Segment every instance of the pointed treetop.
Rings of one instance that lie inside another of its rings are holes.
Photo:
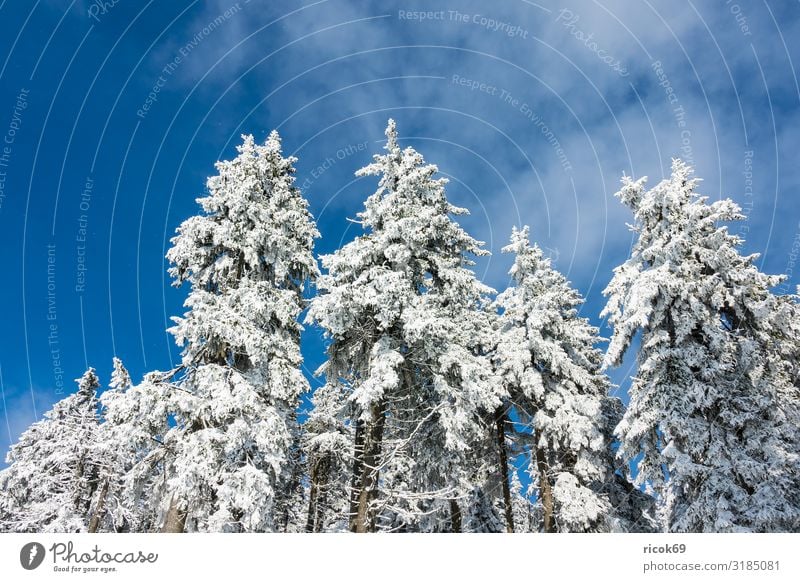
[[[254,155],[255,149],[255,137],[251,134],[241,134],[242,144],[236,146],[237,151],[241,154],[249,154]]]
[[[671,175],[673,180],[680,179],[682,184],[686,183],[691,179],[692,186],[701,180],[698,178],[690,178],[694,173],[693,167],[679,158],[673,158],[671,165]]]
[[[119,358],[115,357],[113,359],[113,370],[109,386],[113,389],[123,391],[129,388],[132,384],[129,373]]]
[[[252,134],[241,134],[242,144],[235,146],[240,155],[244,155],[245,159],[250,158],[257,159],[262,154],[281,156],[282,152],[282,140],[277,130],[272,130],[265,141],[263,146],[257,145],[255,138]],[[291,163],[295,162],[296,158],[290,157]],[[223,164],[226,162],[218,162]]]
[[[81,377],[75,380],[78,385],[78,393],[90,396],[94,396],[96,390],[100,387],[100,383],[94,368],[90,367],[84,373]]]
[[[635,211],[638,207],[644,191],[647,180],[646,176],[636,180],[627,175],[623,175],[621,180],[622,186],[619,191],[614,194],[626,205]]]
[[[295,158],[282,156],[279,135],[273,132],[264,145],[257,145],[252,135],[243,135],[235,159],[215,162],[217,173],[207,179],[207,195],[197,199],[203,213],[185,220],[176,230],[167,258],[172,265],[169,270],[175,287],[189,280],[194,288],[221,292],[238,286],[238,282],[244,279],[255,280],[266,277],[299,289],[307,277],[316,275],[316,264],[310,249],[318,234],[306,200],[295,184]]]
[[[615,195],[626,205],[637,212],[647,197],[653,202],[652,197],[657,195],[661,198],[671,199],[679,205],[698,197],[694,191],[697,185],[701,180],[693,176],[694,168],[679,158],[673,158],[671,165],[671,176],[661,181],[656,187],[649,191],[644,190],[648,180],[646,176],[636,180],[624,174],[621,180],[622,187]],[[676,193],[678,198],[673,198]]]
[[[543,269],[547,272],[547,276],[555,277],[555,281],[566,281],[561,274],[551,270],[551,262],[537,244],[530,244],[530,227],[526,225],[521,228],[513,227],[509,244],[502,248],[502,253],[515,253],[515,259],[514,264],[508,273],[519,282]],[[531,281],[539,286],[541,281]]]
[[[282,141],[278,131],[273,129],[270,133],[265,143],[265,145],[269,151],[280,154],[282,151]]]
[[[391,153],[396,152],[399,148],[397,141],[397,136],[398,138],[396,123],[393,118],[389,118],[387,126],[385,133],[387,139],[387,143],[385,149]]]
[[[501,249],[503,253],[514,253],[519,254],[529,247],[530,243],[529,239],[530,229],[528,225],[526,225],[520,228],[513,226],[509,244]]]

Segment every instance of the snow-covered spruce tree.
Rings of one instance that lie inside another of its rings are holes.
[[[134,460],[130,447],[124,445],[118,435],[117,427],[106,420],[98,428],[97,446],[98,476],[99,485],[93,500],[91,514],[88,525],[88,532],[121,530],[125,523],[126,512],[123,504],[122,493],[124,480]],[[108,391],[101,397],[101,401],[117,398],[120,394],[125,394],[131,387],[130,375],[119,358],[114,357],[112,375]],[[105,410],[101,408],[101,420],[105,420]]]
[[[307,492],[304,486],[305,475],[307,471],[305,459],[302,455],[302,431],[295,414],[290,414],[286,423],[290,431],[290,445],[288,451],[283,473],[280,477],[274,503],[274,509],[273,530],[288,533],[296,533],[304,531],[307,517]]]
[[[167,452],[163,446],[164,436],[169,428],[169,412],[164,385],[164,375],[158,372],[148,373],[140,384],[133,385],[128,372],[119,358],[114,358],[112,375],[109,387],[100,397],[101,419],[98,436],[98,461],[100,480],[89,524],[89,531],[148,532],[156,528],[161,497],[164,493],[164,466]]]
[[[497,383],[492,382],[491,367],[481,346],[490,344],[484,337],[492,331],[484,296],[492,291],[477,281],[469,266],[471,256],[487,254],[450,216],[467,212],[448,203],[444,192],[445,179],[434,179],[437,167],[426,163],[414,149],[399,147],[394,120],[388,121],[386,153],[358,172],[359,176],[380,176],[378,190],[368,198],[359,219],[366,232],[333,254],[321,258],[327,273],[319,281],[320,294],[312,301],[307,321],[319,324],[331,338],[327,362],[322,368],[330,384],[342,383],[348,392],[339,405],[354,425],[350,512],[350,528],[354,531],[394,530],[411,531],[453,529],[461,519],[457,499],[467,500],[474,486],[472,463],[468,462],[471,445],[483,438],[487,429],[481,419],[500,405]]]
[[[636,181],[625,177],[618,197],[634,212],[636,240],[630,258],[617,269],[605,293],[610,298],[604,311],[615,330],[606,357],[607,365],[618,365],[637,334],[641,334],[637,372],[630,389],[630,403],[616,431],[621,443],[618,454],[626,463],[637,462],[637,482],[652,487],[659,498],[663,529],[676,532],[793,531],[800,529],[800,478],[798,393],[781,348],[789,338],[782,316],[792,299],[775,297],[770,291],[782,279],[761,274],[753,263],[757,255],[743,256],[738,252],[743,240],[729,233],[723,223],[743,219],[739,206],[727,199],[711,203],[697,194],[691,168],[679,160],[673,160],[671,177],[646,191],[644,178]]]
[[[301,329],[297,319],[303,307],[302,293],[307,280],[318,275],[312,245],[318,234],[307,204],[294,184],[294,157],[283,157],[278,132],[272,132],[264,145],[256,145],[252,136],[245,136],[236,159],[216,163],[218,174],[208,179],[209,196],[198,199],[204,214],[187,219],[178,229],[167,256],[176,287],[188,281],[192,287],[185,305],[189,311],[169,330],[183,348],[181,375],[171,383],[171,411],[177,425],[165,434],[164,444],[169,454],[167,512],[164,531],[273,531],[282,527],[275,515],[276,501],[289,495],[295,485],[292,449],[296,447],[295,410],[300,396],[309,386],[300,369],[299,337]]]
[[[303,426],[303,449],[308,471],[308,484],[309,488],[305,532],[346,531],[349,526],[349,509],[348,498],[351,474],[353,446],[353,431],[341,404],[347,397],[341,384],[337,383],[329,383],[318,388],[312,396],[313,408]]]
[[[772,357],[780,360],[792,385],[796,387],[800,386],[800,286],[797,286],[794,295],[780,296],[780,307],[774,310],[773,323],[780,328],[782,338],[792,338],[788,341],[776,342],[776,350],[771,351]],[[792,398],[788,394],[785,398]],[[799,397],[795,392],[794,397]]]
[[[654,497],[645,489],[638,487],[631,476],[631,465],[610,450],[606,450],[607,458],[604,465],[610,470],[603,483],[601,491],[607,498],[612,509],[608,524],[611,532],[654,533],[660,530],[655,516],[656,506]],[[603,401],[602,422],[604,440],[608,443],[616,443],[615,430],[622,418],[624,411],[623,403],[617,398],[608,398]]]
[[[512,470],[510,482],[510,490],[512,513],[515,533],[533,533],[538,531],[538,523],[540,519],[537,509],[537,505],[532,502],[530,498],[530,491],[525,491],[516,470]]]
[[[166,372],[155,371],[146,374],[141,382],[122,392],[115,390],[106,391],[101,398],[103,417],[112,432],[112,440],[120,449],[131,451],[130,460],[131,466],[124,479],[122,497],[125,523],[123,527],[125,531],[148,532],[159,531],[163,519],[162,510],[163,500],[168,497],[167,476],[173,474],[169,469],[174,458],[173,452],[165,443],[167,434],[171,426],[170,419],[173,414],[170,408],[169,396],[172,389],[171,381],[177,370]]]
[[[601,371],[602,354],[598,348],[598,330],[577,313],[584,300],[564,277],[553,268],[538,246],[529,244],[529,228],[513,229],[510,244],[502,251],[515,254],[515,262],[510,272],[514,284],[498,296],[496,303],[501,310],[496,366],[513,405],[522,418],[531,423],[533,431],[531,461],[535,465],[538,500],[542,507],[543,532],[580,532],[605,531],[612,529],[612,510],[605,487],[613,483],[614,466],[608,438],[609,380]]]
[[[55,404],[52,409],[45,413],[43,419],[32,424],[11,448],[7,456],[10,466],[0,473],[0,531],[10,532],[51,533],[86,532],[90,502],[96,488],[98,472],[96,452],[98,421],[96,392],[100,384],[94,370],[90,367],[78,381],[78,390]]]

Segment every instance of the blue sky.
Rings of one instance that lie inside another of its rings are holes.
[[[107,382],[113,355],[121,357],[137,381],[145,371],[169,368],[179,360],[179,350],[165,331],[170,316],[180,314],[185,290],[170,288],[163,258],[176,225],[193,213],[215,160],[231,157],[243,132],[263,140],[273,127],[283,134],[285,151],[298,156],[298,179],[323,232],[317,251],[328,253],[357,234],[350,221],[375,186],[374,179],[353,176],[381,146],[387,117],[396,118],[403,143],[417,148],[450,179],[449,197],[473,213],[461,222],[495,254],[476,265],[480,277],[499,290],[506,286],[510,258],[499,254],[514,224],[531,224],[533,236],[588,299],[583,313],[600,326],[601,291],[630,248],[629,213],[612,197],[623,173],[658,181],[667,174],[671,156],[682,156],[694,163],[710,198],[730,196],[746,208],[748,222],[733,229],[746,237],[745,251],[762,253],[761,266],[772,274],[791,270],[792,244],[800,232],[798,145],[800,11],[797,2],[531,1],[275,2],[238,0],[152,2],[63,0],[0,1],[0,244],[3,270],[0,354],[3,417],[0,421],[0,450],[72,387],[88,364]],[[308,369],[317,368],[323,356],[318,330],[307,331],[305,349]],[[624,366],[613,378],[623,386],[630,368]]]

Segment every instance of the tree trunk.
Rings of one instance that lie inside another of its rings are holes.
[[[555,532],[554,515],[554,504],[552,488],[548,474],[549,469],[545,455],[545,451],[538,444],[537,438],[536,459],[537,467],[539,474],[539,492],[543,510],[543,527],[545,532],[550,533]]]
[[[506,444],[505,433],[506,412],[504,406],[497,410],[496,419],[496,435],[499,454],[498,458],[499,464],[499,474],[502,480],[502,486],[507,532],[514,533],[514,524],[509,479],[508,457]]]
[[[320,459],[316,459],[311,462],[311,470],[309,476],[311,483],[311,489],[308,496],[308,518],[306,521],[306,531],[309,533],[316,533],[322,530],[322,511],[320,506],[323,501],[323,491],[326,484],[329,464],[326,456]]]
[[[76,483],[75,490],[73,493],[73,502],[74,506],[77,511],[88,510],[88,506],[82,507],[84,504],[84,497],[83,499],[84,489],[83,484],[85,475],[84,474],[84,470],[85,452],[79,458],[74,471],[74,482]]]
[[[462,516],[460,508],[457,501],[451,498],[450,502],[451,524],[451,528],[453,533],[462,533]]]
[[[309,503],[308,513],[305,530],[308,533],[312,533],[316,531],[317,515],[316,499],[317,495],[317,485],[314,480],[313,475],[311,479]]]
[[[289,466],[277,479],[276,487],[275,514],[274,524],[276,531],[285,532],[289,531],[289,525],[295,520],[300,521],[301,517],[293,515],[293,503],[296,499],[302,478],[302,461],[299,441],[299,437],[296,433],[293,439],[294,443],[287,459]],[[297,522],[297,527],[301,526]]]
[[[185,530],[187,515],[187,511],[180,508],[180,501],[173,495],[170,501],[170,505],[162,528],[162,533],[183,533]]]
[[[100,522],[105,512],[105,502],[109,486],[109,477],[105,477],[99,493],[97,503],[88,525],[88,533],[96,533],[99,527]]]
[[[349,529],[354,532],[356,531],[357,518],[358,512],[358,503],[362,481],[364,450],[364,422],[361,418],[357,417],[355,426],[353,464],[350,494],[349,523]]]
[[[355,533],[375,532],[375,516],[371,508],[372,503],[377,497],[378,492],[377,487],[379,475],[379,467],[381,453],[383,433],[385,422],[385,414],[383,401],[372,407],[370,422],[367,428],[364,449],[361,483],[358,491]]]

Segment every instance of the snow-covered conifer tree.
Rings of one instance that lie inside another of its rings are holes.
[[[101,530],[112,531],[123,526],[125,519],[125,512],[121,497],[122,483],[134,459],[129,447],[123,446],[116,434],[114,423],[102,422],[98,429],[97,448],[98,474],[99,484],[93,504],[88,526],[88,532],[93,533]],[[130,375],[119,358],[114,357],[112,377],[109,386],[110,390],[103,395],[106,399],[113,398],[118,394],[124,394],[131,386]]]
[[[308,384],[300,369],[299,326],[297,319],[303,307],[302,291],[308,279],[318,274],[312,244],[318,233],[306,202],[294,184],[294,158],[282,156],[280,137],[273,131],[264,145],[257,145],[252,136],[245,136],[236,159],[216,163],[218,174],[208,179],[209,195],[198,200],[204,213],[187,220],[179,227],[168,255],[175,286],[188,281],[192,288],[185,304],[189,311],[170,330],[183,349],[182,375],[172,383],[171,405],[176,425],[168,431],[164,443],[170,455],[168,509],[164,527],[165,531],[273,531],[277,526],[274,514],[276,497],[292,487],[284,481],[293,474],[290,451],[295,444],[294,411]]]
[[[77,391],[58,402],[45,414],[43,419],[32,424],[11,448],[7,456],[8,467],[0,473],[0,531],[64,533],[86,531],[91,499],[97,486],[98,474],[96,451],[98,422],[96,390],[100,387],[94,368],[89,368],[78,381]]]
[[[349,512],[348,496],[349,492],[353,450],[353,431],[341,403],[347,398],[342,385],[334,382],[322,386],[315,391],[312,398],[313,408],[303,426],[304,432],[304,453],[308,470],[309,491],[305,530],[309,532],[332,531],[347,531],[349,523],[348,510]]]
[[[166,477],[174,456],[164,442],[170,427],[170,403],[168,397],[172,389],[170,381],[176,372],[149,372],[139,384],[132,385],[124,367],[115,361],[115,369],[110,388],[101,396],[102,414],[101,434],[106,452],[103,457],[108,469],[111,501],[106,501],[106,516],[100,525],[101,529],[143,532],[156,531],[162,518],[162,500],[168,495]]]
[[[510,482],[510,491],[513,520],[515,533],[533,533],[537,531],[539,518],[536,505],[531,502],[528,492],[525,491],[516,470],[512,470]]]
[[[461,518],[456,499],[467,500],[473,488],[473,468],[467,460],[472,444],[484,438],[487,428],[480,420],[499,406],[500,398],[483,345],[488,345],[492,326],[483,299],[491,290],[478,282],[469,267],[471,256],[487,254],[450,216],[467,213],[446,200],[443,180],[434,178],[437,167],[426,163],[414,149],[399,147],[395,123],[388,121],[386,153],[358,172],[359,176],[380,176],[378,190],[368,198],[358,218],[366,232],[333,254],[321,258],[327,272],[319,282],[320,295],[312,302],[308,319],[322,326],[331,339],[324,371],[330,383],[343,383],[350,393],[340,406],[353,408],[354,435],[350,514],[352,531],[453,529]]]
[[[291,436],[284,469],[278,480],[278,488],[275,495],[274,508],[273,530],[277,532],[294,533],[304,531],[307,517],[306,511],[307,507],[306,491],[303,483],[306,472],[305,459],[302,455],[302,433],[295,415],[289,414],[287,424],[290,428]]]
[[[158,518],[159,504],[164,487],[163,470],[166,452],[161,444],[169,427],[169,414],[162,374],[157,372],[147,374],[140,384],[134,386],[127,370],[119,358],[113,359],[113,370],[109,387],[101,396],[101,422],[98,433],[98,463],[100,478],[88,531],[126,531],[142,532],[154,530]]]
[[[554,269],[538,247],[529,243],[529,229],[513,230],[510,244],[502,251],[515,253],[515,261],[510,273],[515,283],[498,297],[497,304],[501,311],[496,365],[518,414],[532,423],[532,462],[535,466],[538,500],[542,507],[543,531],[587,532],[610,530],[612,512],[607,493],[603,491],[613,472],[610,443],[605,436],[607,430],[606,403],[609,399],[610,381],[600,371],[602,353],[597,349],[599,331],[577,313],[584,300],[564,277]]]
[[[636,240],[629,259],[617,269],[606,291],[609,301],[604,311],[615,330],[606,358],[608,365],[618,365],[637,334],[641,334],[637,372],[630,389],[630,404],[617,429],[620,459],[638,464],[637,483],[654,488],[660,502],[660,513],[664,529],[681,532],[792,531],[800,530],[800,478],[798,394],[780,347],[789,339],[781,313],[789,308],[790,299],[777,297],[769,291],[782,279],[761,274],[753,263],[757,255],[743,256],[738,252],[743,240],[729,233],[723,223],[744,219],[738,206],[728,198],[711,203],[697,194],[691,167],[674,159],[671,177],[646,191],[644,178],[636,181],[625,177],[618,197],[634,212]]]

